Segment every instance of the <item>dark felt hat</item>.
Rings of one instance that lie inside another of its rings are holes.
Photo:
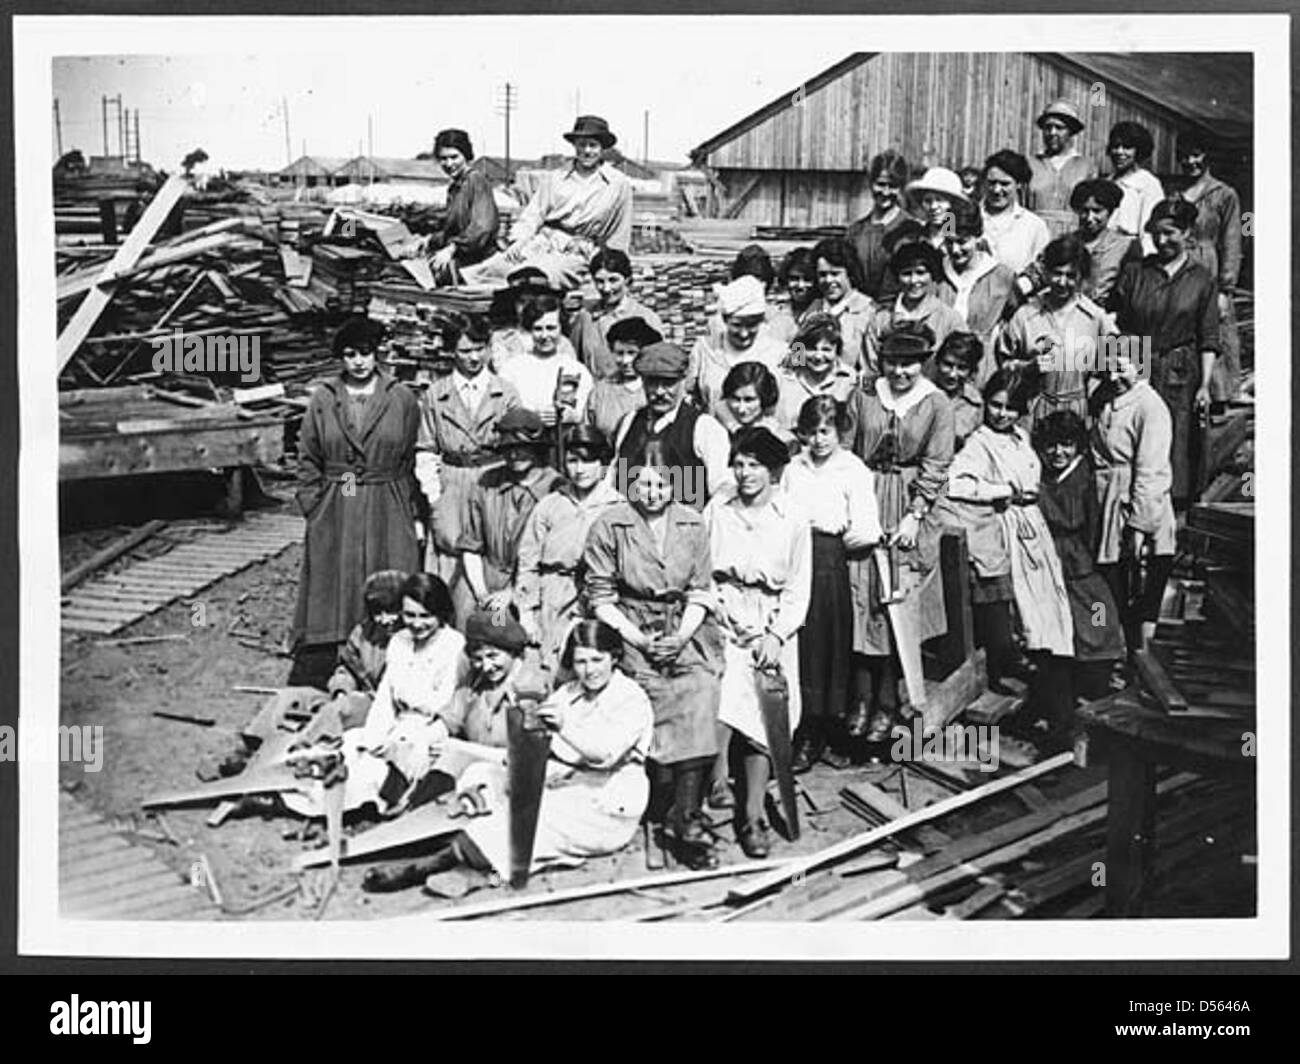
[[[645,347],[637,357],[634,367],[638,375],[665,378],[680,379],[686,375],[689,363],[689,356],[682,348],[670,342],[661,341]]]
[[[933,333],[924,325],[917,328],[900,327],[885,335],[881,341],[879,355],[880,361],[913,361],[924,360],[933,352],[934,346]]]
[[[522,654],[528,643],[527,632],[509,610],[490,610],[480,609],[472,612],[465,621],[464,632],[466,643],[494,646],[516,655]]]
[[[566,435],[565,449],[567,453],[576,453],[588,458],[600,461],[608,461],[612,456],[611,444],[606,434],[594,426],[586,423],[581,423],[574,426]]]
[[[497,439],[493,445],[494,449],[499,450],[521,444],[545,445],[549,442],[545,438],[545,425],[537,413],[522,407],[515,407],[504,414],[497,423]]]
[[[663,340],[662,335],[639,316],[620,319],[610,326],[606,334],[607,343],[612,346],[615,342],[629,342],[643,348]]]
[[[584,137],[598,140],[605,149],[612,147],[617,141],[616,136],[610,131],[607,121],[599,116],[589,115],[576,117],[573,130],[563,135],[565,139],[573,143],[577,138]]]

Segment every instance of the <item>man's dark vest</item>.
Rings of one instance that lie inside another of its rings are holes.
[[[646,465],[668,467],[668,475],[673,488],[674,500],[702,510],[706,501],[707,469],[695,453],[694,444],[695,424],[701,412],[690,403],[682,402],[675,418],[659,434],[652,433],[649,427],[654,416],[646,406],[634,414],[617,456],[625,465],[625,470]],[[626,487],[621,478],[620,487]]]

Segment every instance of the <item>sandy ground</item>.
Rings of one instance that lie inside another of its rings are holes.
[[[302,549],[298,546],[218,582],[193,600],[177,603],[116,634],[115,638],[182,633],[186,640],[124,647],[100,646],[103,637],[63,634],[59,723],[102,725],[106,750],[102,770],[94,774],[77,765],[62,766],[61,782],[87,807],[109,818],[132,818],[152,829],[139,803],[151,793],[194,785],[200,759],[228,749],[237,731],[261,705],[264,697],[234,692],[234,686],[280,686],[291,665],[287,657],[241,645],[226,631],[233,621],[261,633],[267,648],[282,646],[291,621]],[[305,844],[285,837],[302,823],[269,800],[254,800],[215,829],[204,825],[212,804],[169,808],[164,817],[181,845],[153,844],[161,858],[183,875],[203,853],[208,857],[229,910],[246,908],[295,883],[291,862]],[[791,844],[774,836],[773,859],[811,852],[866,829],[867,825],[842,806],[838,789],[869,779],[900,798],[895,767],[864,766],[836,772],[821,765],[802,780],[819,812],[804,808],[804,837]],[[531,909],[504,918],[595,919],[646,918],[717,902],[726,892],[727,880],[711,883],[652,890],[552,908]],[[408,914],[454,904],[429,898],[416,889],[385,895],[368,895],[359,888],[366,864],[345,865],[324,919],[364,919]],[[648,875],[640,839],[621,854],[589,862],[585,868],[535,876],[527,889],[530,894]],[[1019,799],[1003,795],[944,821],[948,834],[980,829],[1027,811]],[[166,533],[180,539],[221,523],[202,514],[203,493],[188,506],[175,496],[164,505],[154,493],[152,512],[131,515],[136,524],[167,511],[186,515]],[[85,521],[60,539],[64,566],[72,565],[120,534],[122,529]],[[1038,789],[1049,799],[1104,779],[1103,765],[1083,770],[1067,768],[1039,781]],[[315,918],[315,908],[301,893],[232,919],[277,920]],[[945,789],[909,773],[908,796],[912,808],[948,795]],[[723,864],[745,861],[728,825],[721,824]],[[158,710],[215,718],[213,728],[157,718]],[[507,887],[475,892],[464,904],[505,896]],[[156,553],[170,546],[166,537],[149,543],[139,554]],[[194,625],[196,603],[202,603],[205,624]],[[682,912],[684,919],[714,915]]]

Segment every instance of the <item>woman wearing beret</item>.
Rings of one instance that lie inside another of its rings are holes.
[[[1148,256],[1154,252],[1155,246],[1147,229],[1147,223],[1153,208],[1164,196],[1162,184],[1146,166],[1155,148],[1151,133],[1143,126],[1135,122],[1123,121],[1113,125],[1108,138],[1107,151],[1112,167],[1110,179],[1122,189],[1123,197],[1109,224],[1122,234],[1140,239],[1143,253]]]
[[[899,572],[904,588],[918,579],[923,563],[916,551],[919,530],[945,487],[948,467],[953,457],[953,413],[948,399],[921,371],[935,348],[934,334],[921,322],[902,323],[883,338],[879,349],[883,375],[855,395],[853,450],[875,474],[875,489],[879,510],[879,524],[892,549],[901,550]],[[887,738],[896,716],[899,659],[883,603],[882,576],[873,556],[849,560],[854,603],[854,650],[859,704],[846,725],[850,737],[877,744]]]
[[[437,134],[434,144],[434,156],[449,179],[445,213],[441,227],[433,236],[429,247],[436,249],[430,260],[436,278],[450,283],[458,283],[460,267],[478,263],[496,251],[499,217],[491,185],[485,176],[469,167],[475,155],[468,134],[460,129],[444,129]]]
[[[605,476],[613,452],[606,437],[598,429],[579,424],[567,435],[564,452],[565,480],[538,502],[526,522],[519,541],[515,597],[523,623],[540,647],[541,667],[554,678],[570,627],[582,612],[579,590],[581,583],[581,562],[588,532],[596,519],[624,501]]]
[[[1043,150],[1029,159],[1031,175],[1026,190],[1026,205],[1045,221],[1052,236],[1062,235],[1074,227],[1074,216],[1069,203],[1070,194],[1078,183],[1096,177],[1096,169],[1093,161],[1080,155],[1074,145],[1075,136],[1085,127],[1077,109],[1065,99],[1059,99],[1048,105],[1035,121],[1042,135]]]
[[[704,788],[716,753],[722,655],[722,636],[713,617],[712,566],[707,522],[698,511],[674,501],[672,482],[678,471],[668,466],[658,448],[651,445],[632,457],[628,501],[607,511],[595,521],[588,535],[584,554],[585,596],[593,616],[617,630],[626,646],[621,668],[646,691],[654,708],[654,738],[650,749],[652,793],[649,822],[664,826],[664,837],[682,862],[692,867],[712,867],[717,861],[701,812]]]
[[[313,393],[303,420],[298,444],[300,465],[297,498],[307,525],[292,638],[297,658],[289,684],[323,680],[334,664],[336,649],[364,614],[364,581],[369,573],[391,568],[413,571],[419,569],[419,550],[416,532],[418,486],[414,474],[416,440],[420,422],[419,404],[413,391],[378,369],[378,349],[386,332],[380,323],[358,316],[345,323],[334,337],[334,352],[341,364],[341,376],[324,381]],[[318,657],[325,675],[313,674]]]
[[[764,427],[739,429],[732,442],[732,467],[737,490],[726,497],[715,497],[706,509],[714,579],[717,589],[717,618],[725,639],[719,720],[742,747],[744,799],[736,828],[742,849],[750,857],[765,857],[770,849],[763,806],[771,769],[760,688],[765,673],[783,676],[788,694],[789,724],[792,734],[800,719],[798,630],[803,626],[809,603],[812,557],[810,522],[777,487],[790,455],[787,444]]]
[[[653,712],[646,694],[618,668],[623,652],[622,640],[613,629],[599,621],[582,621],[574,626],[564,646],[563,663],[576,676],[540,703],[535,717],[552,734],[529,871],[581,866],[587,858],[618,852],[632,841],[647,804],[649,790],[645,769],[653,728]],[[430,859],[396,866],[384,875],[368,876],[369,889],[391,890],[421,882],[431,896],[455,897],[510,875],[508,775],[503,765],[484,759],[466,767],[457,780],[462,794],[475,794],[487,814],[466,819],[464,828]]]
[[[992,154],[986,161],[983,173],[984,200],[982,206],[985,242],[996,259],[1017,274],[1034,261],[1050,239],[1048,227],[1043,220],[1020,203],[1020,192],[1031,180],[1032,174],[1028,163],[1022,155],[1006,149]]]
[[[880,352],[885,336],[906,324],[923,326],[928,329],[936,346],[951,332],[965,327],[965,322],[959,313],[938,296],[938,282],[944,277],[942,253],[926,241],[903,243],[896,248],[890,259],[890,271],[897,281],[898,293],[891,304],[879,307],[869,320],[863,339],[865,358],[862,377],[863,388],[869,387],[881,374]]]
[[[1194,429],[1198,417],[1209,411],[1210,385],[1221,341],[1217,281],[1201,263],[1193,260],[1187,249],[1197,217],[1196,207],[1184,200],[1172,198],[1160,201],[1153,209],[1147,227],[1157,250],[1142,261],[1125,266],[1110,295],[1109,304],[1120,332],[1148,344],[1150,367],[1143,367],[1155,390],[1168,405],[1173,422],[1173,497],[1176,508],[1184,508],[1200,490],[1195,482],[1198,436]]]

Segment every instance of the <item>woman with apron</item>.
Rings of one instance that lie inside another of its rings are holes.
[[[722,667],[722,636],[713,617],[712,568],[707,524],[697,510],[673,501],[670,471],[660,464],[661,457],[653,443],[629,475],[629,501],[607,511],[591,527],[584,554],[585,594],[592,613],[621,634],[626,650],[620,667],[646,691],[654,708],[655,724],[649,766],[652,788],[649,822],[664,826],[664,838],[685,865],[702,868],[716,865],[712,842],[701,821],[703,791],[717,747],[716,735]]]

